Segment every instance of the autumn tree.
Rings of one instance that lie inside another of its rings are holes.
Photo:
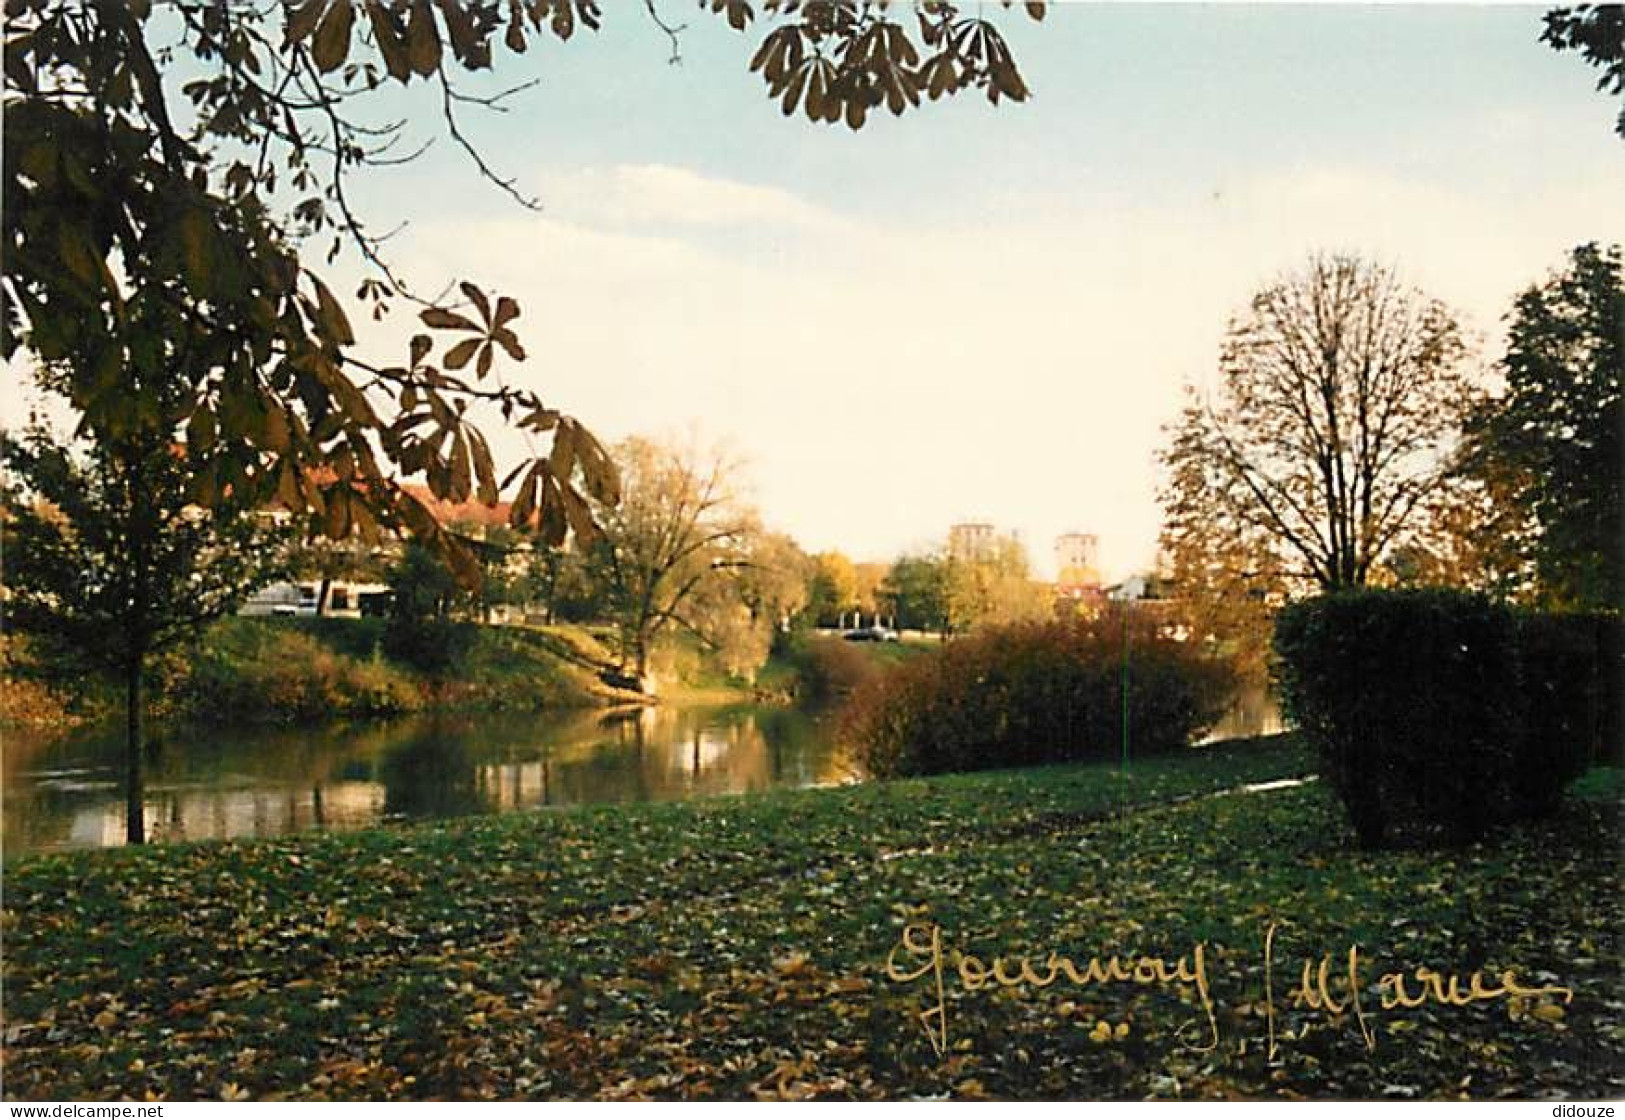
[[[1392,549],[1424,531],[1423,505],[1447,484],[1461,422],[1478,393],[1464,366],[1466,351],[1456,317],[1442,304],[1402,285],[1391,270],[1348,256],[1315,256],[1305,267],[1266,286],[1232,325],[1222,346],[1217,394],[1187,407],[1164,454],[1165,547],[1190,569],[1199,563],[1231,563],[1236,580],[1298,581],[1327,590],[1363,585]]]
[[[1421,531],[1392,548],[1372,578],[1375,584],[1402,587],[1450,587],[1480,591],[1506,601],[1530,601],[1534,598],[1535,572],[1532,560],[1536,528],[1530,516],[1519,506],[1518,495],[1525,484],[1521,473],[1507,463],[1490,459],[1472,435],[1472,426],[1484,411],[1480,407],[1469,420],[1453,473],[1425,502],[1419,519]]]
[[[504,108],[510,94],[470,95],[459,84],[470,73],[512,64],[544,38],[566,41],[604,18],[596,0],[305,0],[263,5],[184,0],[9,0],[4,35],[4,305],[0,351],[66,367],[69,401],[90,439],[160,422],[143,399],[121,391],[125,370],[172,378],[186,389],[180,429],[196,503],[274,497],[328,538],[402,529],[443,553],[466,583],[478,580],[478,564],[401,483],[402,476],[423,476],[436,498],[496,504],[501,484],[477,419],[481,407],[552,445],[510,474],[512,521],[558,543],[569,530],[591,533],[589,500],[613,505],[614,468],[583,426],[502,379],[497,363],[526,358],[514,328],[519,305],[463,283],[460,307],[422,306],[424,327],[452,334],[442,353],[425,332],[396,363],[358,356],[343,303],[310,265],[303,246],[330,237],[329,262],[348,241],[371,267],[356,296],[381,314],[391,299],[424,303],[388,265],[378,238],[351,206],[348,184],[359,169],[412,157],[398,149],[404,122],[379,125],[367,111],[379,86],[427,84],[439,91],[444,130],[483,174],[524,205],[535,205],[468,143],[458,121],[470,107]],[[766,29],[751,64],[786,113],[857,128],[880,106],[895,114],[973,88],[994,102],[1025,99],[1028,91],[996,24],[948,3],[917,4],[911,27],[890,4],[717,0],[710,7],[735,30]],[[645,11],[679,43],[653,1]]]
[[[614,466],[585,426],[508,381],[501,366],[527,357],[515,330],[519,304],[463,281],[454,306],[423,298],[388,266],[381,239],[350,204],[350,178],[364,167],[403,160],[401,122],[379,124],[368,111],[380,86],[430,85],[439,93],[443,130],[485,177],[522,204],[535,205],[468,143],[459,116],[471,107],[501,108],[510,93],[468,94],[460,79],[601,22],[595,0],[291,0],[281,5],[184,0],[8,0],[4,30],[3,257],[0,355],[58,378],[79,435],[102,447],[132,439],[149,448],[178,447],[190,502],[205,511],[280,503],[312,537],[373,539],[386,530],[412,536],[442,556],[466,585],[479,582],[479,561],[403,484],[420,476],[436,498],[493,505],[510,488],[512,523],[552,543],[593,534],[592,508],[614,506],[618,485]],[[967,89],[993,100],[1024,100],[1028,91],[995,24],[947,4],[918,4],[912,30],[885,4],[766,2],[759,13],[747,0],[714,0],[710,8],[736,30],[768,26],[752,64],[786,112],[859,128],[876,107],[897,113]],[[348,313],[306,250],[324,242],[329,264],[346,243],[364,257],[369,273],[355,296],[379,316],[396,300],[414,305],[424,328],[396,361],[358,354]],[[541,441],[535,455],[501,478],[481,426],[497,416]],[[163,385],[162,394],[131,392],[132,384]],[[679,42],[652,2],[645,10]]]
[[[45,426],[37,424],[5,436],[5,627],[30,636],[41,649],[58,651],[58,662],[89,666],[122,687],[125,701],[126,837],[134,845],[145,841],[143,760],[148,666],[156,654],[195,639],[210,622],[235,609],[252,591],[284,574],[288,540],[268,520],[252,519],[227,502],[203,510],[190,504],[188,466],[172,449],[146,447],[138,430],[119,440],[60,442]]]
[[[1228,662],[1241,682],[1260,685],[1267,681],[1274,613],[1289,591],[1288,571],[1268,532],[1250,520],[1234,517],[1215,517],[1195,500],[1169,500],[1179,495],[1199,495],[1205,492],[1208,463],[1188,444],[1201,438],[1201,427],[1188,415],[1168,456],[1175,472],[1164,491],[1165,516],[1160,543],[1160,570],[1172,586],[1177,622],[1192,637]]]
[[[818,625],[827,626],[841,625],[846,615],[858,607],[858,584],[855,566],[845,554],[834,550],[818,553],[813,558],[813,569],[809,578],[808,595],[810,612]]]
[[[656,640],[666,634],[683,632],[710,651],[721,652],[745,638],[750,628],[749,609],[741,595],[740,575],[751,566],[751,550],[760,531],[757,516],[737,491],[739,467],[722,451],[679,446],[636,437],[616,445],[615,456],[624,477],[620,503],[597,510],[603,530],[588,559],[595,580],[601,585],[624,669],[641,681],[647,678]]]
[[[853,569],[856,595],[855,600],[856,610],[862,615],[873,617],[882,609],[880,589],[889,568],[887,564],[871,561],[854,562]]]
[[[742,554],[743,564],[738,570],[738,591],[741,600],[748,609],[753,626],[764,632],[784,633],[810,608],[809,577],[815,563],[788,534],[762,530],[747,536]]]
[[[1500,366],[1506,388],[1476,410],[1469,428],[1467,475],[1499,499],[1486,510],[1503,524],[1498,539],[1517,541],[1531,565],[1538,598],[1556,606],[1607,609],[1625,608],[1625,563],[1621,557],[1625,512],[1621,497],[1621,474],[1625,469],[1625,286],[1621,247],[1590,244],[1573,249],[1565,269],[1519,294],[1511,311],[1507,350]],[[1478,524],[1472,536],[1483,537],[1498,526]]]
[[[1016,538],[1007,536],[997,539],[986,556],[951,557],[946,561],[943,579],[947,630],[962,634],[983,625],[1002,624],[1038,619],[1048,612],[1047,598],[1041,586],[1032,578],[1025,548]]]

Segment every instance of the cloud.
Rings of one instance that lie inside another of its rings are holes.
[[[1517,290],[1543,277],[1581,239],[1625,240],[1617,208],[1599,187],[1567,183],[1518,193],[1445,186],[1418,179],[1320,165],[1123,204],[1049,198],[951,224],[847,219],[786,192],[673,168],[607,168],[580,172],[584,202],[552,201],[546,214],[415,223],[396,247],[408,274],[436,280],[468,277],[521,301],[520,332],[533,357],[508,373],[610,437],[698,424],[707,434],[730,437],[749,458],[766,518],[814,549],[834,547],[877,560],[944,534],[952,520],[979,515],[1023,531],[1040,566],[1047,567],[1052,537],[1073,528],[1100,534],[1103,566],[1116,576],[1151,562],[1158,525],[1156,456],[1187,382],[1209,374],[1227,322],[1257,287],[1318,249],[1350,249],[1396,265],[1409,281],[1468,314],[1494,356],[1500,319]]]
[[[825,229],[841,224],[834,216],[785,190],[701,174],[688,168],[659,164],[620,165],[543,176],[542,196],[547,200],[548,212],[563,221],[610,227],[713,227],[761,230],[765,228]]]

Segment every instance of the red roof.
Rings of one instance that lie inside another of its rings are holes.
[[[489,507],[475,500],[459,503],[437,499],[425,485],[407,485],[402,488],[422,503],[441,525],[456,524],[477,524],[490,528],[508,526],[511,503],[501,502],[496,507]]]

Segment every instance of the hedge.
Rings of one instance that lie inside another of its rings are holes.
[[[1619,750],[1620,622],[1615,616],[1522,613],[1477,594],[1444,590],[1360,590],[1330,594],[1288,606],[1277,618],[1275,642],[1284,709],[1318,751],[1322,774],[1341,797],[1362,847],[1375,847],[1400,838],[1464,841],[1480,838],[1497,825],[1553,811],[1561,801],[1562,790],[1591,763]]]

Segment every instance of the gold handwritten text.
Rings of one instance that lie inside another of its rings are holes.
[[[1194,986],[1205,1014],[1209,1038],[1202,1045],[1186,1044],[1201,1053],[1217,1048],[1219,1040],[1217,1017],[1208,982],[1204,943],[1198,943],[1171,966],[1161,957],[1092,957],[1080,967],[1072,958],[1051,951],[1040,966],[1030,957],[984,959],[944,947],[941,929],[935,925],[907,924],[886,960],[886,978],[903,984],[927,979],[933,1001],[919,1016],[928,1038],[939,1057],[948,1051],[949,1041],[946,975],[950,968],[964,991],[975,992],[989,987],[1046,989],[1061,979],[1076,986],[1102,986],[1119,983],[1152,986]],[[1182,1034],[1197,1023],[1193,1020],[1180,1028]]]
[[[1483,970],[1473,972],[1465,981],[1457,973],[1444,973],[1425,965],[1416,967],[1408,977],[1402,970],[1380,975],[1376,987],[1382,1010],[1413,1009],[1429,1003],[1456,1008],[1497,999],[1561,997],[1564,1003],[1572,1002],[1573,990],[1556,985],[1532,987],[1521,984],[1513,967],[1501,971],[1495,983],[1486,984]],[[1351,945],[1335,972],[1331,953],[1303,963],[1298,986],[1288,994],[1294,1006],[1321,1013],[1327,1020],[1337,1020],[1351,1010],[1368,1050],[1376,1050],[1376,1036],[1367,1020],[1360,994],[1367,989],[1361,977],[1362,952],[1357,945]],[[1277,1052],[1274,1000],[1271,981],[1276,924],[1269,925],[1264,939],[1266,991],[1270,1057]]]

